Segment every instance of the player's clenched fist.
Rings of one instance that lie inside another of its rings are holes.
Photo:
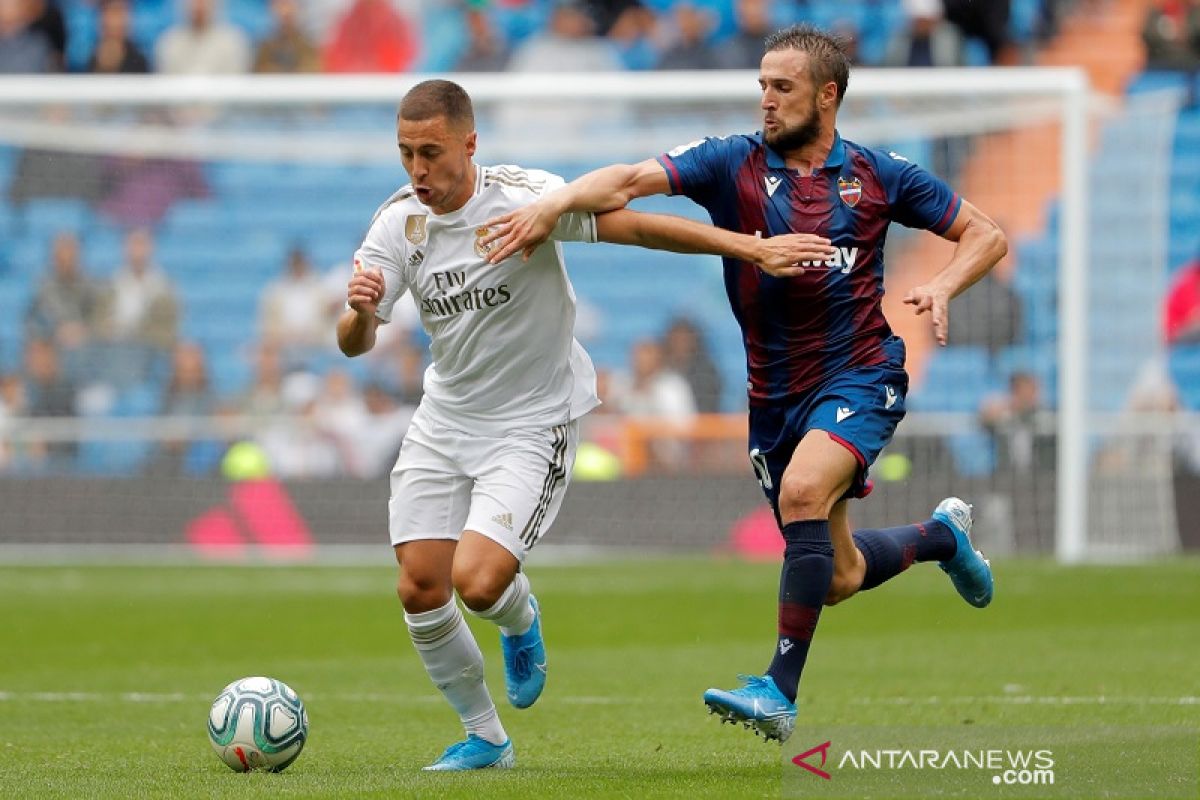
[[[377,272],[368,270],[355,271],[348,285],[347,292],[347,301],[350,308],[361,314],[374,314],[379,302],[382,300],[385,289],[385,283],[381,274]]]

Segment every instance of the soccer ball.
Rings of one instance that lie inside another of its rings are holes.
[[[282,682],[268,677],[245,677],[226,686],[213,702],[208,721],[209,741],[219,757],[232,769],[239,772],[258,770],[281,772],[298,757],[306,741],[308,732],[308,718],[303,702],[291,688]]]

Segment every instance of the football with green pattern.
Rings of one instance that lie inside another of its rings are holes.
[[[304,705],[298,694],[281,681],[266,677],[247,677],[233,682],[224,688],[212,704],[208,721],[208,731],[211,744],[219,757],[232,769],[239,772],[254,770],[277,772],[286,768],[300,755],[308,735],[308,719]]]

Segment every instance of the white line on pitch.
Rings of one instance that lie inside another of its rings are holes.
[[[861,705],[951,705],[974,704],[1035,705],[1200,705],[1200,697],[1192,696],[1173,697],[1151,696],[1051,696],[1021,695],[1002,695],[1000,696],[905,697],[853,698],[850,703]]]
[[[116,693],[88,692],[24,692],[0,691],[0,702],[12,701],[59,702],[126,702],[152,704],[159,703],[199,702],[212,699],[209,695],[188,694],[176,692],[166,693],[134,692]],[[421,695],[408,695],[381,693],[317,693],[303,695],[309,702],[330,700],[342,702],[358,702],[373,703],[388,702],[408,704],[441,702],[441,697],[433,694]],[[546,698],[551,704],[560,703],[566,705],[606,705],[621,702],[618,697],[594,696],[567,696],[559,698]]]
[[[1143,705],[1200,706],[1200,697],[1196,696],[1047,696],[1031,695],[935,696],[922,697],[893,696],[885,697],[857,697],[848,701],[855,705],[894,705],[898,706],[987,704],[1068,706],[1075,705]],[[73,702],[97,702],[166,703],[195,702],[211,699],[208,695],[173,692],[163,693],[141,692],[108,693],[98,692],[26,692],[0,691],[0,701]],[[442,698],[433,694],[412,695],[384,693],[330,693],[316,692],[304,696],[311,701],[326,701],[381,703],[438,703]],[[545,698],[551,704],[576,705],[609,705],[621,702],[620,698],[607,696],[569,696]]]

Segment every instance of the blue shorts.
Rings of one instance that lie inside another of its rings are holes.
[[[868,492],[867,483],[868,469],[891,439],[897,425],[905,414],[905,400],[908,389],[908,378],[901,355],[880,365],[854,368],[840,373],[814,389],[780,403],[763,406],[751,406],[749,413],[749,437],[750,457],[757,477],[779,520],[778,496],[781,479],[801,439],[811,430],[822,430],[853,454],[860,467],[845,497],[863,497]]]

